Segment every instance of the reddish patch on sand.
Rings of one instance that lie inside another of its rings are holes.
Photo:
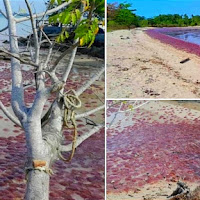
[[[55,175],[51,176],[50,195],[50,199],[63,200],[73,200],[72,195],[76,194],[80,196],[84,199],[93,199],[104,200],[104,131],[103,129],[99,132],[86,141],[78,148],[73,159],[71,163],[66,163],[62,161],[57,161],[53,168]],[[22,200],[25,190],[25,181],[24,164],[26,157],[26,153],[25,140],[24,133],[15,137],[4,138],[0,138],[0,150],[1,154],[0,161],[0,174],[1,200],[11,200],[17,198],[21,198]],[[67,157],[68,155],[64,155]]]
[[[70,163],[66,163],[63,161],[57,161],[55,165],[53,165],[53,170],[55,174],[51,177],[50,186],[50,200],[74,200],[76,196],[80,196],[80,198],[89,200],[93,199],[104,200],[104,172],[105,164],[104,129],[102,129],[87,140],[77,148],[74,158]],[[23,199],[25,191],[25,178],[24,165],[26,157],[26,146],[24,133],[17,136],[5,138],[0,137],[0,186],[1,200],[15,200],[16,198]],[[66,89],[77,89],[88,80],[90,71],[87,72],[79,72],[80,77],[75,80],[76,74],[71,73],[68,81],[66,85]],[[6,69],[0,73],[0,89],[5,89],[11,85],[11,74],[10,69]],[[33,87],[25,90],[25,101],[28,106],[33,102],[33,100],[35,93],[35,88]],[[10,92],[5,92],[0,96],[0,100],[8,107],[10,106]],[[24,80],[27,81],[33,78],[34,73],[30,71],[29,72],[23,71]],[[72,135],[70,131],[65,131],[64,134],[67,140],[66,144],[72,141]],[[77,132],[80,135],[92,127],[87,127]],[[13,126],[16,127],[15,134],[19,132],[19,128],[15,125]],[[50,103],[54,100],[53,96],[49,98]],[[3,63],[5,67],[9,67],[9,63]],[[85,93],[88,94],[92,92],[88,89]],[[69,156],[69,154],[64,154],[65,158]],[[9,130],[5,128],[3,131],[8,132]],[[47,85],[51,83],[48,81]],[[3,120],[1,115],[0,119]],[[87,107],[91,107],[88,104]],[[83,121],[79,120],[77,121],[81,122]]]
[[[115,193],[133,190],[140,188],[147,184],[151,184],[163,180],[172,181],[176,181],[180,178],[191,182],[200,181],[200,119],[198,118],[191,120],[187,119],[195,117],[188,111],[187,116],[183,119],[181,119],[174,114],[175,110],[162,106],[166,114],[160,117],[166,121],[163,124],[155,120],[151,121],[152,117],[156,115],[156,112],[152,113],[148,111],[136,110],[132,119],[134,124],[127,127],[120,131],[120,124],[115,128],[110,129],[107,134],[107,191]],[[184,109],[177,109],[176,111],[183,112]],[[112,111],[110,110],[108,114],[110,115]],[[166,119],[166,115],[171,117]]]

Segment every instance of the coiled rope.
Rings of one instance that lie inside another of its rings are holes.
[[[73,134],[72,149],[71,154],[68,159],[65,159],[62,155],[60,151],[59,154],[59,155],[62,160],[67,161],[71,161],[74,155],[76,147],[77,133],[77,126],[75,118],[75,109],[80,108],[81,106],[81,101],[74,90],[70,90],[63,94],[64,107],[65,105],[64,112],[64,121],[63,125],[67,127],[68,128],[73,128],[74,130]]]

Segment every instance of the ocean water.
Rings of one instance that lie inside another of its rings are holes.
[[[17,36],[22,37],[26,37],[31,34],[31,25],[29,21],[27,21],[17,24]],[[8,30],[7,30],[3,32],[0,32],[0,43],[1,43],[6,40],[8,40]],[[0,29],[2,29],[7,26],[7,21],[1,14],[0,16]]]
[[[179,39],[189,42],[200,45],[200,29],[189,29],[187,30],[180,30],[168,32],[164,33],[166,34]]]
[[[29,21],[27,21],[17,24],[17,36],[26,37],[31,33],[31,25]],[[45,11],[46,9],[45,1],[46,2],[48,1],[46,0],[32,0],[30,1],[33,12],[39,13]],[[10,0],[13,12],[19,12],[19,9],[25,9],[28,13],[26,5],[24,0]],[[5,32],[0,32],[0,46],[4,40],[8,39],[8,31],[3,31]],[[7,21],[0,13],[0,29],[5,28],[3,27],[7,26]],[[2,9],[5,13],[4,4],[2,0],[1,0],[0,1],[0,9]]]

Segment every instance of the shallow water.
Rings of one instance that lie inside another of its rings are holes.
[[[164,33],[166,34],[173,37],[189,42],[200,45],[200,29],[190,29],[188,30],[180,30],[168,32]]]

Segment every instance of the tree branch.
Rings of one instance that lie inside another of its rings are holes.
[[[28,60],[28,61],[23,59],[19,57],[19,54],[12,53],[6,50],[2,49],[0,49],[0,52],[2,52],[20,61],[21,63],[34,66],[34,67],[38,67],[38,65],[30,60]]]
[[[25,2],[27,6],[30,16],[31,24],[34,38],[35,54],[35,63],[38,64],[39,62],[39,46],[38,39],[37,30],[34,23],[34,20],[31,8],[29,3],[28,0],[25,0]]]
[[[78,113],[75,117],[75,119],[79,119],[80,118],[86,117],[96,112],[105,108],[105,105],[101,105],[103,106],[100,106],[96,108],[86,112],[79,114]]]
[[[68,66],[67,67],[65,73],[63,74],[62,81],[65,82],[67,81],[69,74],[73,65],[74,60],[76,55],[77,49],[77,47],[75,47],[72,51]],[[77,38],[75,41],[76,44],[77,40]]]
[[[77,47],[73,48],[69,62],[65,72],[64,73],[62,79],[63,82],[66,82],[68,78],[70,72],[72,68],[75,57],[77,50],[78,47],[76,46]],[[82,21],[83,17],[83,12],[85,9],[85,5],[81,0],[81,6],[80,11],[82,14],[80,18],[77,23],[77,25]],[[79,38],[78,38],[74,40],[73,44],[74,46],[77,42],[78,44]],[[64,91],[64,89],[63,89],[60,91],[61,95]]]
[[[115,122],[117,115],[120,113],[124,113],[128,112],[132,113],[130,112],[141,107],[150,102],[151,101],[145,101],[145,102],[141,104],[136,106],[136,107],[133,106],[135,106],[137,102],[137,100],[136,100],[133,105],[131,104],[129,105],[132,105],[133,107],[132,109],[128,109],[123,111],[124,110],[121,110],[123,103],[122,101],[118,101],[122,103],[121,104],[117,112],[113,114],[115,115],[114,116],[111,122],[109,123],[108,128],[112,127],[114,123],[114,120]],[[126,117],[121,120],[121,122],[127,119],[128,117],[129,119],[130,113],[129,116]],[[109,107],[110,108],[112,105]]]
[[[70,0],[54,8],[44,12],[38,14],[34,14],[33,17],[33,18],[37,18],[41,17],[46,14],[47,15],[49,15],[60,10],[61,9],[69,5],[74,1],[72,0]],[[15,18],[16,23],[20,23],[21,22],[30,20],[30,17],[22,17],[20,18]]]
[[[55,44],[51,44],[51,47],[50,45],[48,53],[46,59],[46,60],[44,64],[44,68],[47,68],[49,62],[53,51],[54,45]]]
[[[6,108],[0,100],[0,107],[5,115],[9,118],[12,122],[21,127],[21,125],[17,118],[14,117]]]
[[[6,26],[6,27],[0,30],[0,32],[2,32],[6,30],[7,28],[8,30],[8,26]]]
[[[79,96],[87,89],[97,80],[98,80],[105,70],[105,69],[103,66],[100,71],[99,69],[99,72],[95,75],[87,82],[80,88],[76,91],[77,96]]]
[[[70,47],[63,52],[56,60],[53,65],[54,65],[53,69],[55,72],[56,68],[56,67],[59,63],[67,54],[71,52],[71,50],[77,47],[78,47],[79,41],[75,43]]]
[[[77,148],[80,144],[93,135],[102,128],[103,128],[103,125],[99,125],[97,126],[96,126],[88,132],[83,134],[82,135],[78,137],[75,148]],[[72,147],[72,143],[68,145],[62,145],[60,146],[60,150],[63,151],[67,152],[71,151]]]
[[[40,30],[50,44],[51,46],[52,44],[52,43],[48,36],[46,34],[43,30],[43,27],[41,27]]]
[[[135,107],[132,108],[135,109],[136,109],[141,107],[146,104],[150,102],[151,101],[147,101]],[[122,113],[132,111],[132,109],[130,109],[123,111],[124,110],[120,111],[119,109],[118,113]],[[134,104],[135,106],[135,103]]]
[[[7,15],[0,9],[0,13],[7,19]]]
[[[11,59],[11,63],[12,83],[12,92],[11,99],[13,111],[20,121],[24,120],[24,118],[26,114],[26,107],[24,101],[24,96],[23,81],[20,63],[18,59],[12,57]],[[16,31],[16,25],[15,18],[14,20],[12,9],[9,0],[3,0],[4,2],[5,7],[7,15],[8,21],[9,31],[10,49],[12,54],[15,55],[19,54],[18,41],[16,37],[15,39]]]

